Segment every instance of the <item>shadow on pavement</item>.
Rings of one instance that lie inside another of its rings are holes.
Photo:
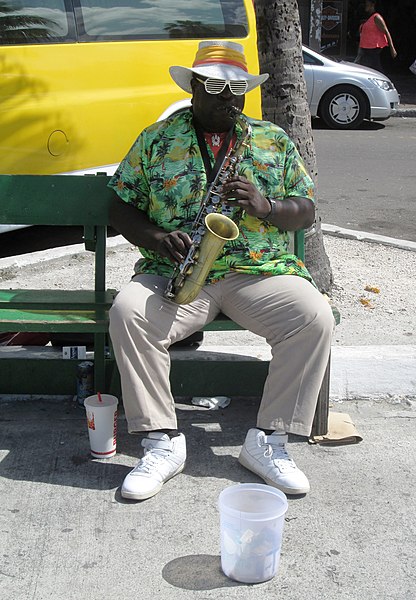
[[[138,502],[125,500],[120,493],[120,486],[124,478],[137,461],[139,454],[141,435],[129,435],[122,407],[119,412],[117,448],[116,456],[107,460],[91,458],[84,410],[71,400],[37,400],[2,402],[2,432],[0,436],[0,447],[4,457],[0,463],[0,477],[16,481],[26,481],[46,483],[51,485],[94,490],[115,490],[114,500],[121,504],[133,504]],[[189,399],[181,399],[177,402],[178,428],[186,435],[188,456],[184,474],[193,478],[212,478],[227,479],[232,482],[263,482],[237,462],[237,456],[248,429],[255,426],[259,400],[255,398],[234,398],[226,409],[210,410],[192,405]],[[289,443],[307,440],[296,436],[290,436]],[[234,449],[233,453],[228,452],[230,447]]]
[[[369,121],[365,120],[359,127],[352,129],[347,130],[337,129],[333,129],[327,126],[324,121],[320,118],[313,118],[312,121],[312,129],[321,130],[326,130],[341,134],[345,132],[360,131],[375,131],[380,130],[385,128],[384,122],[374,121]]]
[[[168,583],[178,588],[199,591],[240,586],[247,587],[247,585],[231,580],[224,575],[221,569],[220,556],[202,554],[198,555],[190,555],[178,557],[166,564],[162,571],[162,577]]]

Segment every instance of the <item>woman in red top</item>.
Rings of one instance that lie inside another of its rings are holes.
[[[365,11],[370,17],[360,26],[360,33],[359,54],[356,60],[358,63],[375,69],[381,71],[382,69],[380,59],[381,52],[384,47],[389,46],[392,58],[396,58],[397,54],[392,39],[385,22],[382,16],[376,12],[376,4],[375,0],[366,0],[365,5]]]

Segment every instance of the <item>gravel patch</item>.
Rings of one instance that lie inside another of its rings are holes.
[[[332,266],[334,281],[331,299],[341,313],[341,323],[336,327],[333,345],[355,346],[360,345],[411,345],[416,343],[416,295],[413,290],[416,273],[416,252],[393,248],[382,244],[340,238],[324,235],[325,247]],[[11,264],[2,268],[0,263],[0,288],[54,288],[69,289],[73,287],[89,288],[93,279],[93,254],[84,251],[56,258],[22,266]],[[119,289],[130,279],[138,253],[129,243],[107,248],[107,287]],[[213,340],[218,344],[264,344],[263,339],[248,332],[206,332],[206,341]]]

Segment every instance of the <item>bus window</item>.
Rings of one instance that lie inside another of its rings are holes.
[[[60,43],[75,40],[75,33],[73,13],[71,8],[67,7],[64,0],[0,0],[0,45],[13,45],[47,43]]]
[[[166,40],[176,38],[199,39],[207,38],[244,37],[248,34],[247,16],[241,0],[201,0],[194,2],[187,0],[160,0],[156,3],[145,0],[76,0],[75,7],[80,41],[133,40]]]

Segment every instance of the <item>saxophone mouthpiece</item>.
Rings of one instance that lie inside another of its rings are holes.
[[[230,105],[225,107],[225,111],[229,113],[231,116],[236,117],[241,114],[242,110],[239,108]]]

